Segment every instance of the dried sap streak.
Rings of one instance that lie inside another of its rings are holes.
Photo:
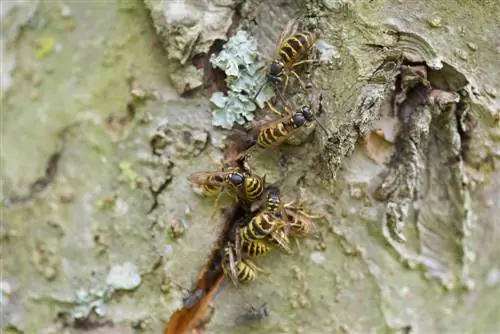
[[[180,334],[187,333],[191,330],[198,327],[203,324],[204,317],[210,310],[209,304],[214,297],[225,277],[222,267],[222,263],[223,259],[221,255],[220,249],[226,245],[232,238],[231,234],[235,231],[235,224],[239,223],[239,218],[245,214],[245,210],[238,205],[227,214],[224,227],[208,261],[206,266],[201,271],[197,282],[190,294],[202,297],[190,301],[187,305],[185,302],[183,307],[172,314],[168,323],[164,330],[164,334]],[[200,290],[205,293],[200,294]]]

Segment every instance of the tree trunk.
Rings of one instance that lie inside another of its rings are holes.
[[[213,200],[199,198],[185,180],[191,173],[218,169],[228,131],[212,126],[210,95],[221,87],[220,73],[210,69],[209,56],[221,49],[223,42],[242,28],[257,41],[262,58],[270,59],[284,25],[296,16],[302,28],[316,32],[320,60],[311,67],[311,94],[306,96],[294,81],[284,97],[294,108],[311,96],[320,125],[304,144],[262,152],[251,150],[250,167],[269,182],[278,184],[287,202],[299,198],[310,203],[312,211],[326,214],[316,227],[321,237],[300,239],[291,256],[274,252],[257,262],[267,271],[254,282],[236,288],[227,282],[212,303],[215,311],[204,333],[336,333],[340,332],[413,333],[459,332],[464,333],[495,333],[500,331],[500,190],[500,102],[499,98],[500,66],[500,4],[496,1],[364,1],[151,0],[129,1],[116,3],[39,1],[2,3],[2,126],[1,307],[0,327],[7,333],[81,333],[160,333],[205,264],[223,224],[222,214],[212,218]],[[266,303],[270,316],[255,322],[237,326],[234,321],[252,306],[256,308]]]

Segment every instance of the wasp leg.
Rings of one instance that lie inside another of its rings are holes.
[[[319,62],[318,60],[314,59],[305,59],[307,60],[303,60],[295,63],[291,66],[292,68],[308,63],[312,63]]]
[[[285,72],[286,73],[283,73],[285,77],[285,81],[283,87],[282,92],[285,93],[287,88],[289,79],[289,75]]]
[[[229,247],[228,251],[229,270],[228,275],[235,286],[238,286],[239,282],[237,271],[236,266],[237,268],[238,263],[235,261],[232,247],[230,246],[226,246]]]
[[[298,255],[301,256],[304,254],[302,253],[299,240],[296,238],[295,237],[295,241],[298,251]]]
[[[298,81],[302,89],[306,90],[306,87],[302,80],[301,80],[299,76],[296,72],[292,70],[293,71],[290,71]]]
[[[220,201],[222,194],[223,196],[224,191],[222,188],[220,192],[217,196],[214,203],[214,208],[212,213],[210,219],[214,219],[216,214],[220,207]]]
[[[257,265],[252,261],[249,259],[247,258],[244,260],[246,265],[252,269],[253,271],[257,273],[258,272],[263,273],[265,272],[264,269],[263,269]]]
[[[265,102],[270,110],[274,113],[281,117],[283,116],[281,112],[280,112],[268,101]]]
[[[324,219],[326,215],[324,214],[312,214],[306,213],[306,212],[302,210],[298,210],[298,213],[310,219],[314,219],[312,220],[319,219]]]
[[[285,112],[288,116],[292,115],[292,113],[289,108],[285,105],[284,108]]]
[[[241,263],[242,258],[241,254],[242,242],[241,243],[240,229],[238,228],[236,229],[235,238],[236,257],[238,263]]]

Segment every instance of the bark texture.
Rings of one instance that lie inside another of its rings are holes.
[[[1,327],[5,333],[160,333],[172,313],[181,305],[185,290],[195,281],[221,228],[222,218],[210,219],[214,202],[200,198],[190,190],[186,177],[197,170],[217,170],[227,132],[212,128],[210,97],[217,74],[207,69],[207,57],[240,28],[255,36],[263,55],[270,58],[284,24],[298,15],[302,26],[316,31],[329,56],[312,69],[312,97],[316,106],[322,94],[324,112],[317,116],[327,131],[317,130],[307,143],[270,152],[251,152],[251,167],[281,188],[286,200],[300,198],[310,202],[314,211],[326,214],[326,222],[317,225],[323,240],[303,239],[290,256],[275,252],[258,262],[268,272],[251,285],[235,288],[227,283],[214,301],[215,312],[205,333],[496,333],[500,331],[500,110],[500,6],[497,1],[375,1],[310,0],[294,1],[172,0],[119,1],[115,2],[2,2],[1,141],[2,204],[0,221]],[[266,302],[271,314],[260,322],[234,325],[251,306],[258,307]],[[300,104],[305,95],[298,90],[291,99],[293,105]]]

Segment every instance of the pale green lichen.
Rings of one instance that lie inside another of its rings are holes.
[[[87,318],[93,313],[100,317],[106,316],[106,307],[105,303],[110,300],[116,290],[133,290],[141,284],[141,278],[139,274],[137,266],[129,262],[127,262],[122,265],[116,265],[112,267],[107,277],[105,285],[97,288],[92,288],[88,290],[82,289],[76,292],[74,301],[76,305],[72,310],[71,314],[74,319],[83,319]]]
[[[132,169],[132,164],[128,161],[121,161],[119,164],[120,172],[120,176],[119,174],[118,180],[126,183],[129,183],[131,189],[136,189],[139,175]]]
[[[84,319],[90,316],[92,312],[99,316],[104,316],[106,312],[105,302],[109,300],[114,291],[113,287],[105,286],[100,288],[90,289],[89,291],[82,289],[77,292],[75,296],[75,303],[78,305],[72,310],[71,314],[74,319]]]
[[[224,46],[221,52],[216,56],[212,56],[210,60],[214,66],[224,71],[227,75],[226,82],[228,86],[227,96],[221,92],[216,92],[212,95],[211,100],[215,107],[213,111],[213,125],[229,129],[236,123],[242,124],[253,119],[253,112],[256,110],[257,106],[262,107],[264,102],[270,98],[274,93],[273,87],[266,85],[265,68],[265,63],[259,59],[256,42],[244,31],[239,31],[236,35],[231,38]],[[254,99],[255,95],[259,92],[258,96]]]

